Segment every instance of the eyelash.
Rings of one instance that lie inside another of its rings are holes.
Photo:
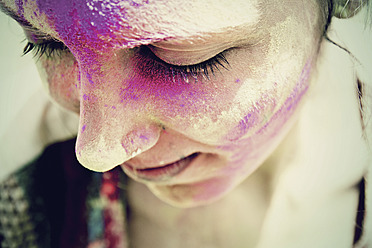
[[[57,54],[60,55],[60,51],[64,51],[69,49],[61,42],[60,42],[53,40],[49,40],[47,41],[42,42],[44,43],[37,44],[30,42],[27,43],[23,50],[23,56],[27,54],[32,51],[34,54],[34,56],[39,58],[44,55],[48,56],[46,57],[51,57]]]
[[[191,65],[178,65],[170,64],[162,60],[158,57],[146,46],[139,47],[139,52],[147,61],[151,61],[151,64],[145,63],[148,66],[156,68],[160,65],[166,68],[168,72],[170,72],[172,76],[171,77],[173,82],[177,81],[181,78],[184,82],[189,83],[191,77],[197,82],[198,80],[198,76],[202,76],[206,80],[210,80],[210,75],[215,76],[216,71],[221,72],[220,68],[227,70],[231,67],[228,61],[224,55],[226,51],[222,52],[207,60],[203,62],[197,64]],[[57,54],[58,56],[63,51],[68,50],[68,48],[61,42],[53,40],[47,40],[42,43],[38,44],[30,42],[27,43],[23,50],[23,55],[33,52],[35,57],[41,58],[44,54],[48,57],[51,57]]]
[[[141,46],[139,49],[139,53],[147,60],[151,60],[151,65],[146,61],[147,66],[154,67],[159,67],[158,65],[165,67],[167,71],[171,72],[173,82],[176,81],[175,78],[181,78],[187,83],[189,83],[189,78],[193,78],[197,82],[198,76],[202,76],[205,80],[210,80],[210,75],[215,76],[216,72],[221,72],[220,68],[227,70],[229,70],[231,67],[229,63],[224,54],[226,51],[222,52],[207,60],[197,64],[191,65],[178,65],[170,64],[164,61],[158,57],[146,46]]]

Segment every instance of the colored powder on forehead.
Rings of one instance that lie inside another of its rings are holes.
[[[15,4],[18,8],[18,15],[24,19],[24,12],[23,1],[21,0],[15,0]],[[24,2],[27,3],[27,1]]]
[[[86,3],[82,1],[61,1],[55,0],[49,1],[41,0],[37,0],[37,4],[40,11],[46,14],[51,20],[56,30],[64,41],[68,46],[81,45],[89,41],[96,42],[98,38],[98,29],[105,29],[103,20],[97,20],[95,11],[91,11]],[[91,25],[95,21],[96,26]]]
[[[56,0],[36,0],[37,6],[40,12],[45,14],[48,18],[51,26],[55,28],[60,37],[59,37],[69,48],[78,47],[83,47],[87,44],[93,45],[91,49],[100,50],[109,47],[118,46],[135,46],[142,37],[122,37],[122,31],[132,29],[127,18],[127,8],[136,8],[140,9],[147,1],[136,2],[129,0],[89,0],[91,1],[71,0],[64,1]],[[18,9],[23,11],[23,3],[17,2]],[[149,43],[145,38],[142,43]],[[137,43],[133,45],[130,43]]]
[[[191,38],[200,39],[201,34],[204,38],[207,33],[219,33],[227,29],[239,27],[253,27],[259,21],[259,14],[257,9],[251,1],[232,1],[234,2],[209,0],[203,1],[186,1],[176,0],[172,1],[162,0],[152,1],[144,0],[33,0],[32,4],[25,5],[26,1],[17,0],[17,4],[20,11],[24,8],[37,8],[43,18],[38,18],[40,22],[46,17],[50,28],[57,32],[51,32],[71,49],[89,45],[93,51],[103,52],[106,48],[125,49],[165,40],[177,39],[184,40]],[[44,26],[45,22],[39,25]]]

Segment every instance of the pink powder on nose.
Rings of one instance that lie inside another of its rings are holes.
[[[86,125],[83,125],[81,129],[81,133],[83,133],[85,131],[86,127]]]

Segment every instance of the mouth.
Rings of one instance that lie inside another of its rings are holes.
[[[154,182],[157,181],[157,182],[166,181],[180,173],[190,165],[200,153],[193,153],[193,154],[169,164],[164,165],[162,166],[143,169],[137,169],[128,164],[124,163],[122,166],[125,172],[130,176],[135,179],[137,179]]]

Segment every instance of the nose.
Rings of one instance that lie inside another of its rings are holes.
[[[161,130],[161,126],[155,122],[151,115],[142,110],[144,102],[138,101],[135,99],[122,99],[123,91],[125,87],[125,75],[119,75],[111,70],[107,73],[98,72],[90,67],[85,70],[84,67],[80,69],[80,121],[76,145],[76,155],[79,162],[85,167],[91,170],[102,172],[109,170],[121,164],[142,152],[146,151],[156,144],[159,138]],[[114,68],[115,64],[111,64],[110,68]]]
[[[103,121],[92,120],[88,117],[90,113],[89,113],[80,119],[80,132],[78,135],[76,145],[76,153],[78,161],[85,167],[91,170],[101,172],[107,171],[119,165],[154,146],[159,138],[160,132],[158,126],[143,123],[134,125],[128,125],[128,123],[113,123],[112,119],[106,119]]]

